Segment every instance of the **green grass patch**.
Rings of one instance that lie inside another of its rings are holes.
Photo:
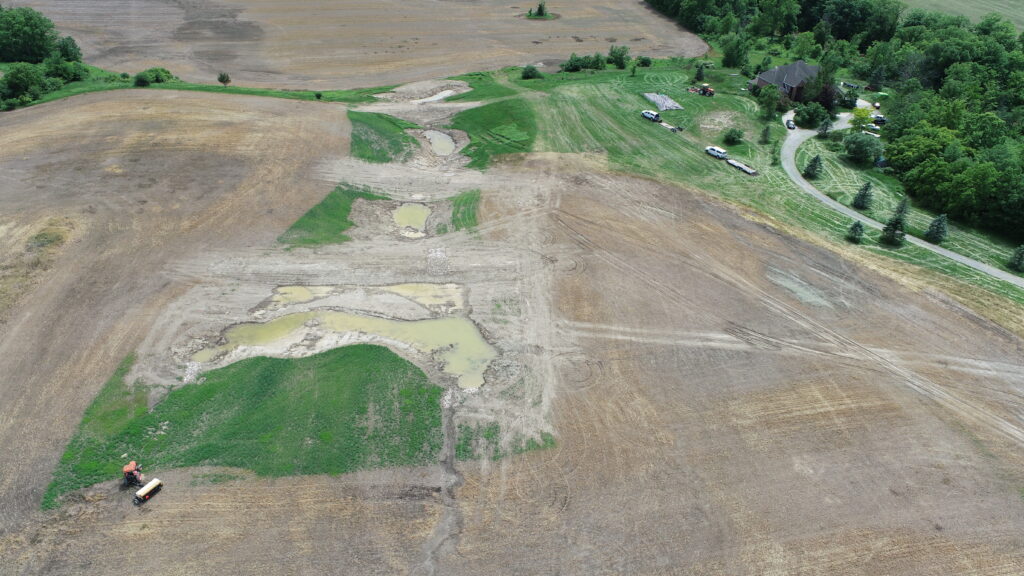
[[[472,159],[468,166],[472,168],[485,169],[496,155],[528,152],[532,150],[537,131],[537,123],[532,107],[523,98],[513,98],[496,102],[461,112],[453,118],[451,128],[465,131],[470,137],[471,142],[462,152]]]
[[[350,111],[348,117],[352,124],[351,153],[354,157],[376,163],[384,163],[407,160],[417,145],[416,139],[404,131],[408,129],[418,129],[418,125],[384,114]]]
[[[174,390],[148,413],[144,404],[124,400],[136,392],[127,392],[122,377],[131,361],[126,361],[94,402],[60,462],[43,501],[44,508],[56,507],[62,494],[106,480],[119,478],[125,452],[151,470],[193,466],[222,466],[248,469],[261,476],[285,476],[311,474],[340,474],[360,469],[390,466],[421,465],[437,461],[442,443],[440,398],[444,390],[432,384],[419,368],[379,345],[354,345],[299,359],[251,358],[204,374],[205,381]]]
[[[339,185],[319,203],[308,211],[278,238],[279,242],[293,246],[311,246],[341,243],[351,240],[344,232],[355,225],[349,219],[352,203],[358,198],[369,200],[380,200],[388,198],[372,192],[366,188],[343,185]]]
[[[506,82],[499,81],[500,75],[507,76],[507,72],[498,71],[496,72],[481,72],[452,77],[451,80],[459,80],[467,82],[472,89],[468,92],[451,96],[445,100],[449,101],[482,101],[515,95],[518,91]]]
[[[507,449],[503,449],[501,445],[501,428],[498,423],[480,424],[459,424],[456,446],[456,459],[464,461],[483,459],[498,460],[504,457],[530,451],[546,449],[554,447],[556,443],[553,435],[547,432],[541,433],[540,438],[528,437],[517,435],[512,438]]]
[[[80,478],[95,478],[89,484],[118,477],[123,463],[119,457],[107,462],[96,455],[98,451],[110,451],[109,439],[132,421],[147,414],[147,393],[144,388],[127,383],[125,377],[136,359],[130,355],[123,360],[85,412],[76,434],[72,438],[43,497],[42,509],[51,509],[57,506],[59,495],[86,485],[81,483]],[[75,472],[69,475],[71,468]]]
[[[453,207],[452,216],[452,226],[455,231],[473,229],[478,223],[478,212],[481,190],[471,190],[462,193],[452,198]]]
[[[165,83],[153,84],[143,89],[153,89],[194,91],[279,98],[296,100],[317,101],[316,94],[320,93],[322,102],[353,103],[365,103],[375,101],[374,94],[390,91],[394,86],[364,88],[345,90],[326,90],[322,91],[306,90],[292,90],[230,86],[225,87],[221,85],[193,83],[175,80]]]

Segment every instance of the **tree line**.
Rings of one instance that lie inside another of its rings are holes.
[[[818,78],[804,89],[804,99],[832,112],[845,99],[848,105],[855,94],[839,92],[835,76],[843,67],[875,89],[888,91],[892,97],[886,107],[887,122],[882,133],[887,143],[884,154],[892,173],[897,176],[915,202],[955,219],[1018,240],[1024,239],[1024,38],[1009,20],[992,13],[974,25],[965,17],[924,10],[907,10],[898,0],[647,0],[648,4],[695,32],[716,39],[728,66],[739,68],[754,76],[748,54],[757,42],[778,41],[799,57],[817,60],[820,67]],[[820,110],[800,107],[800,120],[808,124],[819,121]]]
[[[61,88],[65,83],[84,79],[88,74],[88,69],[81,63],[82,55],[79,47],[71,36],[60,37],[51,21],[40,13],[30,8],[24,7],[6,9],[0,6],[0,62],[11,63],[0,82],[0,109],[6,110],[38,100],[44,94]]]

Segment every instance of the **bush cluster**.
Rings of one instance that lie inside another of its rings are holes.
[[[174,77],[167,69],[157,67],[148,69],[137,74],[134,79],[134,85],[138,87],[143,87],[159,83],[164,83],[174,79]]]

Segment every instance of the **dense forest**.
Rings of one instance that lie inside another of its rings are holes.
[[[805,91],[805,97],[833,110],[841,99],[834,87],[835,75],[840,70],[892,95],[886,107],[887,123],[883,131],[889,168],[917,203],[966,223],[992,230],[1015,239],[1024,239],[1024,38],[1006,18],[993,14],[974,24],[964,17],[919,10],[908,10],[896,0],[647,0],[650,5],[686,27],[718,42],[727,65],[740,68],[752,76],[761,66],[752,68],[747,55],[758,39],[782,42],[790,51],[821,64],[825,85]]]

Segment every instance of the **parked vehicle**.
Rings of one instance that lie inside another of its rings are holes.
[[[881,131],[881,127],[875,124],[869,124],[865,126],[866,131],[867,130],[876,133]]]
[[[705,148],[705,152],[710,155],[716,158],[723,159],[727,159],[728,157],[727,151],[721,148],[714,146],[709,146]]]
[[[662,120],[659,113],[655,111],[649,110],[644,110],[641,114],[642,117],[651,121],[660,123]]]
[[[792,130],[796,129],[796,125],[792,119],[786,120],[785,124],[787,128],[788,129]]]
[[[880,114],[875,114],[870,116],[875,124],[880,126],[886,124],[887,120],[885,116]]]

